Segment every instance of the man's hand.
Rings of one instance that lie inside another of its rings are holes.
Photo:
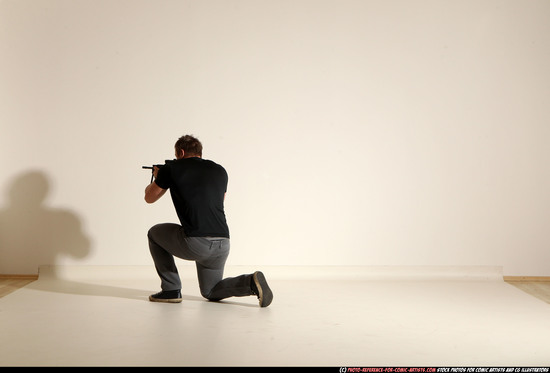
[[[156,179],[158,174],[159,168],[158,166],[153,166],[153,172],[152,170],[154,178]]]

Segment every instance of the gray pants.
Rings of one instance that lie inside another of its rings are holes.
[[[181,282],[175,262],[174,256],[185,260],[195,261],[201,295],[206,298],[214,301],[234,296],[245,296],[252,295],[251,285],[252,275],[243,275],[236,277],[223,279],[224,268],[230,249],[230,240],[226,238],[206,237],[187,237],[181,225],[170,223],[154,225],[148,232],[149,248],[158,274],[161,280],[161,290],[168,291],[181,289]]]

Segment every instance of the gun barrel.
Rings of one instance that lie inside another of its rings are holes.
[[[153,167],[151,166],[142,166],[142,169],[153,169]]]

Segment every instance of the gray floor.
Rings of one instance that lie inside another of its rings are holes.
[[[374,270],[366,267],[262,267],[275,294],[273,304],[267,308],[259,308],[255,297],[235,298],[219,303],[207,302],[200,297],[193,266],[181,266],[184,300],[181,304],[162,304],[147,302],[148,294],[158,291],[158,280],[151,266],[139,267],[42,267],[37,281],[0,299],[0,366],[382,366],[550,366],[550,348],[546,338],[550,333],[550,305],[504,282],[499,274],[475,268],[430,271],[421,268],[411,272],[395,269]],[[227,277],[244,273],[252,268],[228,267]]]

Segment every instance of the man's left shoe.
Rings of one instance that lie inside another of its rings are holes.
[[[181,290],[174,290],[172,291],[162,291],[158,293],[149,296],[149,300],[153,302],[175,303],[179,303],[182,302]]]
[[[253,274],[251,286],[253,292],[258,298],[260,307],[266,307],[270,305],[273,299],[273,294],[271,290],[268,285],[264,275],[262,272],[257,271]]]

